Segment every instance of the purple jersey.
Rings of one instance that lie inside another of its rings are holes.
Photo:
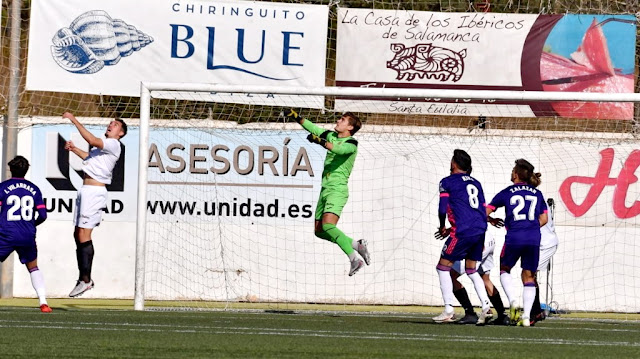
[[[487,228],[487,219],[485,207],[485,200],[482,187],[479,181],[467,174],[453,174],[441,180],[440,185],[440,194],[441,202],[448,199],[448,204],[446,212],[448,219],[452,226],[451,231],[451,236],[469,237],[484,234]]]
[[[36,232],[36,225],[42,222],[47,217],[46,208],[40,190],[37,186],[29,181],[22,178],[12,178],[0,183],[0,237],[13,243],[30,242],[34,240]]]
[[[490,208],[494,210],[500,207],[505,207],[506,218],[505,225],[507,232],[505,239],[507,243],[518,244],[539,245],[541,236],[540,229],[539,216],[548,210],[541,191],[525,183],[517,183],[506,188],[497,194],[488,206]]]

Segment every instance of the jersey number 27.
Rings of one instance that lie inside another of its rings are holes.
[[[511,205],[517,206],[512,210],[513,216],[515,221],[528,219],[530,221],[534,220],[535,211],[537,203],[537,196],[524,196],[516,195],[511,197],[510,201]],[[530,202],[527,215],[520,212],[525,208],[526,202]]]

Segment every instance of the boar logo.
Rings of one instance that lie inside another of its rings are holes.
[[[431,79],[436,79],[442,82],[450,80],[454,82],[459,81],[463,74],[464,70],[464,59],[466,56],[466,48],[458,52],[448,49],[430,44],[420,44],[407,48],[403,44],[397,43],[393,43],[390,48],[394,55],[393,59],[387,62],[387,68],[397,71],[396,79],[412,81],[417,77]]]

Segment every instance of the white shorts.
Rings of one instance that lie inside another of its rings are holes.
[[[556,252],[558,246],[556,245],[554,246],[540,249],[538,271],[543,271],[547,270],[548,264],[549,264],[552,257]]]
[[[494,258],[495,240],[493,236],[488,233],[485,236],[485,240],[482,255],[482,260],[476,263],[476,268],[481,276],[485,273],[489,273],[494,267]],[[464,260],[454,262],[452,269],[453,270],[460,274],[465,274]]]
[[[78,192],[74,210],[74,226],[82,228],[94,228],[100,225],[102,214],[107,205],[107,189],[103,186],[91,186],[83,185]]]

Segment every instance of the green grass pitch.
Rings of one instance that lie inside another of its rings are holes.
[[[4,358],[389,358],[640,358],[640,322],[636,315],[624,315],[622,320],[587,314],[552,317],[530,328],[493,326],[479,327],[471,325],[435,324],[430,319],[439,308],[266,305],[227,305],[225,310],[202,311],[152,310],[137,312],[132,310],[132,302],[121,300],[50,300],[54,312],[49,314],[40,313],[35,300],[2,299],[0,303],[0,346]]]

